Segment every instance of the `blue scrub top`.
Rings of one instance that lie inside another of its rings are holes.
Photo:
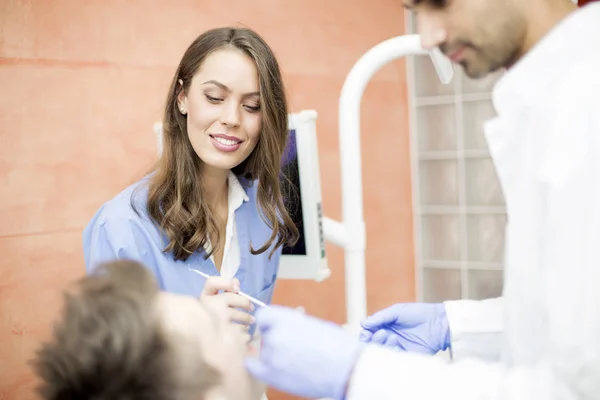
[[[168,292],[198,297],[203,289],[205,279],[188,268],[200,270],[212,276],[220,275],[211,259],[205,259],[205,251],[199,251],[192,255],[185,261],[174,259],[171,252],[167,253],[163,251],[168,241],[165,235],[160,231],[147,214],[148,176],[123,191],[114,198],[101,206],[83,232],[83,245],[86,268],[88,273],[95,269],[100,263],[117,259],[129,259],[139,261],[152,271],[161,289]],[[265,243],[273,232],[262,219],[257,203],[257,183],[253,182],[251,186],[245,188],[249,201],[244,202],[235,212],[237,236],[240,247],[240,265],[235,277],[239,279],[242,291],[268,304],[271,302],[279,266],[281,247],[268,259],[272,248],[258,255],[251,255],[250,244],[256,249]],[[139,214],[133,210],[132,202]]]

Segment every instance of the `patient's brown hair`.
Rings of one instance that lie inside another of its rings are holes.
[[[130,261],[117,261],[103,265],[93,276],[86,277],[77,282],[73,291],[65,294],[62,316],[55,326],[51,340],[42,346],[32,364],[42,382],[39,391],[43,399],[50,400],[125,400],[202,399],[207,390],[217,383],[218,377],[215,371],[205,364],[199,365],[193,375],[196,379],[192,382],[187,382],[178,371],[171,346],[163,331],[154,306],[156,297],[159,292],[152,275],[139,263]]]

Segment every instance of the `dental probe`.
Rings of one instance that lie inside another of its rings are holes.
[[[253,303],[262,307],[268,307],[266,304],[259,300],[254,298],[254,297],[248,295],[241,291],[239,291],[235,294],[237,294],[248,299],[249,300]],[[187,268],[191,271],[196,273],[207,279],[211,276],[201,271],[189,268]]]

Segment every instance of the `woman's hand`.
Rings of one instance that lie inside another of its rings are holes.
[[[250,325],[254,323],[255,319],[250,313],[254,308],[251,302],[247,299],[237,294],[240,289],[240,283],[237,278],[231,279],[218,276],[212,276],[206,280],[203,291],[200,298],[201,302],[203,297],[210,296],[217,296],[225,302],[228,307],[230,321],[236,323],[240,324],[245,331],[249,330]]]

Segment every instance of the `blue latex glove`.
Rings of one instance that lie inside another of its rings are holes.
[[[450,332],[444,304],[413,303],[400,303],[380,311],[365,319],[360,325],[364,328],[360,335],[360,341],[374,343],[407,351],[429,354],[433,354],[447,349],[450,345]]]
[[[363,345],[353,336],[337,325],[305,315],[293,309],[275,306],[258,309],[256,313],[257,323],[262,336],[262,342],[259,357],[246,359],[246,366],[250,373],[259,380],[279,390],[298,396],[309,398],[320,398],[325,397],[340,400],[345,397],[346,386]]]

